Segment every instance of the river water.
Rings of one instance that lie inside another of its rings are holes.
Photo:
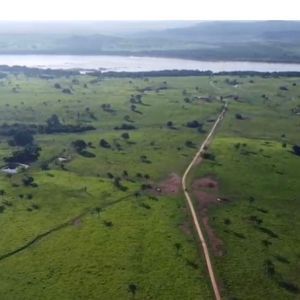
[[[252,62],[228,61],[204,61],[188,60],[172,58],[140,57],[131,56],[87,55],[0,55],[0,65],[36,67],[42,68],[59,69],[81,69],[85,70],[94,69],[108,71],[126,71],[130,72],[147,71],[174,70],[197,70],[204,71],[209,70],[214,72],[229,71],[243,71],[276,72],[296,71],[300,72],[300,64],[276,63]]]

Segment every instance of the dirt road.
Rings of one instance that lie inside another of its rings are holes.
[[[204,152],[205,149],[209,144],[216,129],[218,125],[223,119],[227,110],[227,102],[225,102],[222,112],[219,115],[217,119],[211,129],[206,138],[200,147],[198,151],[189,165],[185,171],[182,180],[182,186],[184,193],[186,199],[190,210],[192,215],[193,222],[198,236],[201,243],[204,254],[207,267],[209,273],[210,279],[216,300],[221,300],[221,297],[218,284],[217,284],[215,275],[210,257],[209,251],[203,233],[192,201],[187,188],[186,180],[191,168],[195,165],[198,160],[200,155]]]

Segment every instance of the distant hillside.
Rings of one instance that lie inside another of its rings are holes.
[[[157,22],[110,22],[56,22],[22,23],[0,22],[0,54],[82,54],[143,55],[167,57],[175,57],[202,60],[238,60],[261,61],[295,62],[300,63],[300,21],[241,21],[189,22],[179,21]]]
[[[228,42],[236,42],[255,41],[262,41],[270,39],[280,41],[287,37],[291,40],[299,41],[300,29],[300,22],[296,21],[221,21],[216,22],[201,22],[193,26],[182,28],[176,28],[153,32],[145,32],[138,34],[140,37],[163,38],[180,40],[197,41],[206,43],[213,42],[225,43]]]

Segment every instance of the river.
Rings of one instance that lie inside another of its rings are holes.
[[[174,70],[199,70],[204,71],[209,70],[214,72],[229,71],[242,71],[277,72],[296,71],[300,72],[300,64],[286,63],[245,62],[237,61],[201,61],[172,58],[141,57],[129,56],[92,55],[0,55],[0,65],[36,67],[40,68],[61,69],[78,69],[87,70],[94,69],[106,71],[126,71],[130,72],[147,71]]]

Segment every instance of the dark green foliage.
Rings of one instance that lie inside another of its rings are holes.
[[[41,165],[41,169],[45,171],[50,169],[49,166],[50,165],[46,162],[42,162]]]
[[[121,134],[121,136],[124,140],[128,140],[130,137],[129,133],[125,132]]]
[[[103,222],[106,227],[112,227],[113,225],[114,224],[110,221],[104,220]]]
[[[268,237],[274,238],[278,238],[278,235],[271,230],[267,228],[259,226],[255,227],[264,233],[268,235],[270,236]]]
[[[76,151],[76,152],[80,153],[82,151],[87,148],[88,145],[87,144],[84,140],[76,140],[72,142],[72,145]]]
[[[112,179],[113,177],[114,179],[114,175],[112,173],[108,172],[107,174],[108,178]]]
[[[244,118],[242,114],[238,113],[236,113],[235,116],[235,118],[239,120],[243,120]]]
[[[131,282],[128,286],[128,291],[133,295],[131,296],[135,296],[137,289],[137,285],[132,283]]]
[[[93,126],[89,125],[84,126],[80,125],[76,125],[66,124],[61,123],[57,115],[53,114],[48,120],[47,118],[47,125],[45,126],[39,126],[39,133],[45,133],[49,134],[54,133],[71,133],[82,132],[96,129]]]
[[[293,149],[293,153],[298,156],[300,156],[300,146],[298,145],[294,145],[292,149]]]
[[[22,181],[25,187],[26,186],[32,186],[34,182],[34,178],[31,176],[29,176],[24,178],[23,177]]]
[[[121,180],[121,178],[119,177],[115,177],[114,180],[114,182],[113,182],[115,186],[116,187],[120,190],[122,191],[126,191],[128,189],[127,187],[122,185]]]
[[[231,220],[227,218],[224,220],[224,224],[226,225],[230,225],[231,224]]]
[[[20,146],[24,146],[28,144],[32,144],[34,140],[33,136],[31,132],[27,130],[21,130],[14,133],[13,137],[15,144],[15,145]]]
[[[65,88],[61,91],[65,94],[72,94],[71,90],[69,88]]]
[[[266,261],[265,259],[264,265],[266,274],[271,277],[275,275],[275,266],[273,262],[271,260],[267,259]]]
[[[141,186],[141,190],[143,190],[152,189],[152,185],[150,184],[143,183]]]
[[[101,139],[99,143],[100,146],[104,148],[111,148],[111,146],[105,139]]]
[[[26,164],[27,163],[31,163],[37,160],[39,156],[39,152],[41,151],[41,148],[36,145],[32,144],[27,144],[24,148],[24,149],[13,152],[12,156],[4,158],[5,161],[11,163],[22,163]]]
[[[192,120],[194,121],[187,122],[186,126],[190,128],[195,128],[202,127],[203,125],[203,124],[196,120]]]
[[[211,160],[214,161],[215,159],[215,155],[213,153],[207,152],[205,152],[200,155],[205,159]]]
[[[55,83],[54,86],[56,89],[61,89],[61,85],[59,83]]]
[[[192,148],[196,148],[196,145],[191,141],[186,141],[185,144],[186,147]]]
[[[285,281],[279,281],[278,283],[280,287],[284,288],[285,289],[289,292],[295,294],[299,294],[300,292],[300,290],[298,286],[292,283]]]
[[[87,158],[93,158],[97,156],[93,153],[86,150],[83,150],[79,152],[80,155]]]
[[[133,130],[137,128],[133,125],[124,123],[120,126],[117,126],[113,128],[116,130]]]

